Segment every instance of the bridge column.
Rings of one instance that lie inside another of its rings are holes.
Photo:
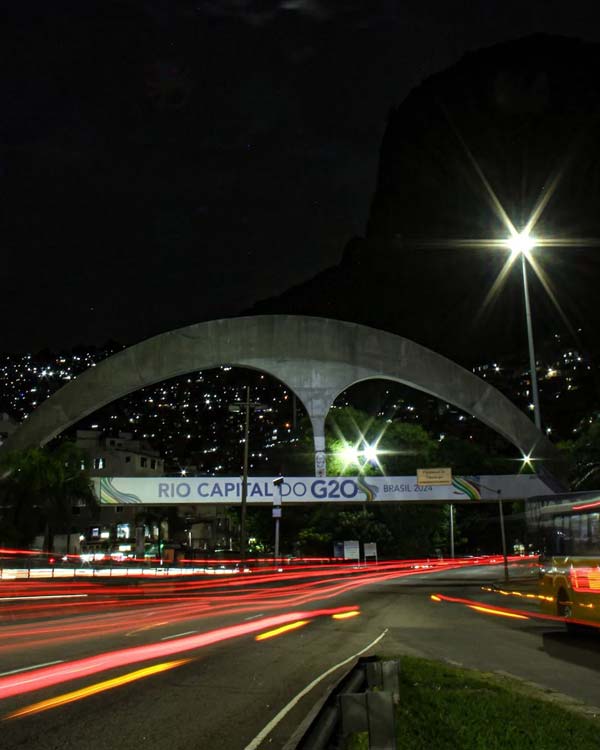
[[[293,361],[279,366],[276,376],[290,387],[305,408],[313,429],[314,461],[315,477],[325,477],[327,472],[326,463],[325,422],[330,408],[339,394],[353,382],[352,376],[348,374],[346,366],[341,366],[337,363],[331,364],[326,363],[317,365],[312,361],[303,362]]]
[[[314,448],[314,457],[315,477],[326,477],[326,457],[325,434],[325,416],[319,415],[310,415],[313,430]]]
[[[320,477],[326,476],[326,455],[325,432],[325,421],[331,405],[334,401],[338,391],[318,387],[316,388],[300,388],[301,396],[311,422],[313,431],[315,476]]]

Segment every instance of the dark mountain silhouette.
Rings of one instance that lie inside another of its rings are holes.
[[[567,326],[533,272],[529,273],[536,339],[541,343],[557,331],[585,350],[598,349],[596,330],[600,321],[600,246],[571,247],[566,241],[575,238],[600,238],[600,46],[571,39],[537,35],[471,53],[450,69],[427,79],[390,113],[381,149],[378,180],[364,237],[350,240],[339,264],[276,297],[256,304],[250,312],[318,315],[359,322],[399,333],[467,364],[493,356],[524,355],[526,342],[520,261],[513,265],[494,303],[483,303],[509,255],[505,249],[465,247],[461,240],[504,239],[509,235],[483,183],[487,180],[516,228],[520,231],[541,199],[548,201],[532,234],[560,239],[563,245],[533,251],[568,319]]]

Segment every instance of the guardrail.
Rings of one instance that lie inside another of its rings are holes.
[[[327,750],[331,748],[344,747],[347,736],[359,732],[368,732],[370,750],[397,750],[395,708],[400,698],[399,662],[395,660],[380,661],[373,657],[360,658],[353,669],[346,674],[330,694],[316,716],[298,742],[293,743],[294,750]],[[292,745],[286,745],[285,750],[292,750]]]

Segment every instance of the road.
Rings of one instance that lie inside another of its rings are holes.
[[[247,575],[243,580],[154,584],[138,587],[47,584],[42,588],[0,588],[0,711],[3,749],[53,750],[164,747],[179,749],[243,750],[255,747],[283,748],[317,700],[337,681],[347,666],[332,669],[380,639],[368,652],[391,654],[406,653],[448,660],[482,670],[508,673],[592,705],[600,704],[600,653],[597,642],[575,643],[560,623],[537,621],[535,602],[483,591],[502,576],[499,566],[469,566],[464,568],[435,570],[380,568],[378,574],[362,570],[290,571],[280,576]],[[497,605],[530,609],[531,619],[515,619],[472,609],[461,603],[431,600],[433,594],[478,601],[493,609]],[[287,710],[262,742],[252,742],[282,710]],[[293,704],[301,690],[329,671],[304,697]],[[292,628],[260,641],[255,638],[291,624]],[[57,596],[61,599],[24,599],[20,596]]]

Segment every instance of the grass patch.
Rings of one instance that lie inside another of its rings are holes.
[[[600,746],[600,718],[579,714],[554,702],[537,697],[532,689],[515,680],[477,672],[419,658],[403,656],[401,660],[401,699],[397,711],[398,746],[403,750],[504,750],[555,750],[562,747],[571,750],[597,750]],[[351,738],[348,748],[358,750],[368,747],[367,736],[362,734]]]

